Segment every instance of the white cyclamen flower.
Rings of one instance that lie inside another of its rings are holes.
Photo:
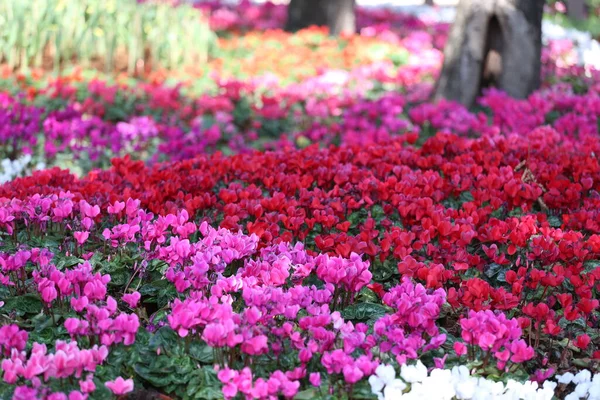
[[[376,394],[380,394],[385,386],[390,384],[394,381],[396,374],[393,366],[389,365],[379,365],[376,370],[374,375],[371,376],[368,381],[371,387],[372,393]]]
[[[398,379],[394,379],[393,381],[386,385],[383,391],[384,396],[385,400],[392,400],[399,399],[403,397],[403,393],[407,386],[404,382]]]
[[[573,383],[577,384],[591,381],[592,375],[590,371],[588,370],[582,370],[573,378]]]
[[[377,367],[376,371],[376,375],[387,385],[391,383],[395,380],[396,376],[396,373],[394,367],[390,365],[381,365]]]
[[[559,383],[564,384],[570,384],[573,380],[575,376],[571,372],[567,372],[567,373],[560,375],[556,375],[556,377]]]
[[[417,365],[411,366],[405,364],[401,368],[401,376],[404,381],[410,383],[419,382],[423,382],[427,377],[427,369],[419,359],[416,364]]]

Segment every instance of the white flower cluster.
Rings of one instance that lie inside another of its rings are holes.
[[[555,390],[557,382],[547,381],[540,387],[534,382],[520,383],[510,379],[507,384],[492,381],[484,378],[471,376],[467,366],[456,366],[452,370],[444,369],[434,369],[428,374],[427,369],[419,360],[415,366],[402,365],[400,375],[401,379],[396,378],[395,369],[391,366],[380,365],[377,369],[375,374],[369,378],[372,392],[378,396],[379,400],[414,399],[443,400],[459,399],[470,400],[487,400],[491,399],[514,400],[552,400]]]
[[[0,184],[5,183],[10,181],[16,177],[21,176],[25,171],[29,165],[32,159],[31,155],[26,154],[22,156],[15,160],[8,159],[4,159],[0,161]],[[34,169],[42,169],[45,167],[43,163],[39,163]]]
[[[575,375],[569,372],[562,375],[557,375],[556,377],[559,383],[564,384],[575,384],[575,391],[566,396],[564,400],[577,400],[581,399],[594,400],[600,400],[600,373],[596,373],[593,377],[589,370],[583,370]]]

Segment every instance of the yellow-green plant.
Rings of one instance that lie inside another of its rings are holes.
[[[165,4],[149,2],[139,4],[136,0],[0,0],[0,61],[15,69],[48,66],[58,70],[61,66],[75,61],[83,66],[102,65],[108,70],[114,70],[119,59],[122,67],[126,66],[131,74],[141,62],[172,69],[187,65],[202,63],[208,57],[215,40],[215,35],[210,31],[208,24],[199,11],[186,4],[175,7]]]

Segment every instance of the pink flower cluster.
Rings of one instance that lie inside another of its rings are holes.
[[[503,313],[497,314],[489,310],[475,312],[477,311],[470,310],[467,318],[461,318],[460,323],[462,330],[461,337],[468,345],[480,348],[488,358],[491,353],[498,360],[497,365],[499,369],[503,369],[508,361],[515,363],[522,363],[531,359],[534,357],[534,349],[526,344],[526,342],[521,338],[522,332],[517,319],[507,319]],[[467,348],[462,342],[455,342],[454,349],[458,355],[466,354]]]
[[[0,327],[0,352],[6,357],[10,356],[13,350],[20,352],[25,349],[28,338],[28,334],[26,330],[21,330],[18,326],[14,324],[6,325]]]
[[[259,379],[253,382],[250,370],[235,371],[230,367],[220,372],[219,377],[225,384],[224,393],[228,398],[242,392],[247,398],[275,398],[276,392],[286,397],[291,397],[297,380],[308,377],[308,366],[317,361],[331,377],[337,376],[350,385],[370,376],[379,364],[374,348],[401,349],[412,356],[437,347],[445,341],[445,335],[439,335],[435,323],[446,295],[441,289],[432,294],[407,280],[400,286],[392,289],[386,297],[387,304],[397,310],[396,314],[383,316],[374,326],[383,328],[371,336],[368,332],[368,325],[361,323],[355,324],[345,321],[339,311],[332,311],[336,298],[345,298],[345,307],[353,303],[355,294],[371,279],[368,262],[363,262],[359,256],[352,254],[349,259],[321,255],[314,257],[306,253],[301,243],[294,246],[282,243],[261,249],[259,258],[248,259],[235,275],[227,277],[217,276],[210,289],[210,296],[206,297],[203,291],[192,291],[186,300],[174,300],[168,319],[170,326],[183,337],[193,333],[215,349],[217,363],[226,367],[231,353],[241,354],[248,363],[264,354],[281,357],[292,351],[296,360],[295,366],[282,376],[278,370],[266,381]],[[300,284],[313,270],[324,282],[324,288]],[[295,382],[289,386],[280,380],[284,376]],[[407,359],[398,352],[399,360]],[[302,309],[306,315],[299,314]]]
[[[183,292],[190,287],[196,290],[204,289],[209,283],[208,277],[210,273],[222,273],[228,265],[235,261],[240,260],[254,253],[258,243],[258,239],[256,235],[247,236],[240,233],[234,233],[225,229],[214,229],[204,222],[197,228],[203,238],[196,243],[192,243],[186,238],[190,233],[189,228],[197,229],[194,223],[187,223],[187,212],[183,211],[180,215],[179,222],[173,220],[169,225],[173,226],[174,235],[170,238],[168,246],[157,247],[157,258],[166,262],[170,265],[165,275],[167,279],[174,283],[177,290]],[[155,227],[162,222],[160,216],[156,224],[150,224],[148,229],[154,232],[160,231]],[[186,226],[185,231],[182,232],[182,224]]]
[[[49,394],[48,389],[43,385],[51,379],[57,379],[74,378],[79,379],[80,390],[69,393],[69,400],[87,399],[87,394],[95,391],[95,385],[92,380],[96,367],[104,362],[108,355],[108,348],[104,346],[94,346],[90,349],[79,349],[76,342],[56,341],[54,353],[48,353],[47,347],[42,344],[34,343],[30,354],[13,349],[9,358],[4,359],[1,364],[4,382],[14,384],[21,380],[26,384],[17,387],[14,398],[19,399],[29,395],[36,394],[32,398],[36,398],[41,395],[44,399],[55,399],[68,398],[63,393]],[[81,378],[85,372],[89,373],[85,378]]]
[[[359,255],[355,253],[351,253],[349,259],[338,257],[331,257],[325,254],[318,256],[315,260],[317,276],[322,280],[350,293],[357,293],[366,285],[371,281],[372,275],[369,269],[369,261],[363,261]]]
[[[446,341],[446,334],[440,334],[436,321],[439,317],[442,305],[446,302],[446,292],[442,289],[438,289],[431,293],[420,284],[414,285],[408,278],[404,278],[402,284],[391,289],[383,298],[383,303],[393,308],[394,313],[381,317],[374,325],[375,336],[380,342],[380,350],[385,353],[389,352],[394,355],[400,364],[406,363],[407,359],[417,359],[420,351],[425,352],[439,347]]]
[[[269,379],[258,378],[254,380],[251,369],[247,367],[240,371],[224,368],[218,372],[218,378],[224,384],[223,389],[223,394],[227,400],[235,397],[239,394],[243,395],[248,399],[279,399],[278,395],[282,395],[286,398],[292,398],[297,394],[300,384],[297,377],[293,377],[293,373],[285,373],[281,371],[276,371],[270,375]]]

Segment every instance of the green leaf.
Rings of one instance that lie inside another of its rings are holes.
[[[24,295],[8,298],[4,300],[5,303],[2,309],[3,312],[9,312],[14,311],[20,316],[27,314],[33,315],[37,314],[41,312],[43,308],[43,304],[41,299],[39,295],[30,293]]]
[[[150,338],[149,343],[150,348],[155,351],[159,348],[167,353],[175,351],[178,346],[182,344],[183,341],[175,331],[168,326],[163,326],[155,332],[153,336]]]
[[[589,273],[594,271],[598,268],[600,268],[600,260],[588,260],[583,263],[583,265],[585,269],[585,271]]]
[[[204,387],[199,390],[196,393],[194,397],[196,399],[211,400],[222,399],[223,397],[222,391],[220,388],[214,387]]]
[[[488,278],[492,278],[497,275],[502,271],[503,267],[503,266],[496,263],[491,263],[493,264],[490,264],[485,268],[484,273]]]
[[[373,219],[377,220],[375,221],[381,221],[384,217],[385,219],[385,213],[383,209],[384,208],[379,205],[374,205],[371,209],[371,214]]]
[[[318,397],[318,393],[316,388],[312,388],[305,390],[298,393],[296,395],[294,398],[297,400],[312,400]]]
[[[84,262],[85,260],[79,258],[74,256],[66,256],[68,257],[61,258],[56,264],[57,269],[62,270],[66,268],[70,268],[78,265]]]
[[[562,220],[561,216],[552,215],[548,217],[548,222],[551,227],[556,228],[560,228],[562,225]]]
[[[380,318],[389,312],[389,308],[380,304],[372,303],[358,303],[350,306],[346,308],[342,311],[342,317],[347,320],[354,320],[363,321]]]
[[[142,378],[157,388],[161,388],[166,386],[171,383],[171,375],[172,369],[166,368],[162,365],[163,368],[157,368],[154,362],[151,366],[147,366],[139,364],[134,365],[134,371]]]
[[[118,286],[120,287],[126,285],[126,284],[129,279],[131,275],[130,271],[128,271],[123,269],[121,270],[110,273],[111,279],[111,280],[108,285],[114,286]]]
[[[474,201],[474,198],[471,192],[469,191],[465,191],[460,194],[459,199],[462,202],[460,203],[470,202]]]
[[[189,355],[194,359],[204,364],[208,364],[213,362],[214,355],[213,350],[210,346],[196,342],[190,343],[189,351]]]
[[[371,268],[373,276],[373,280],[377,282],[384,282],[388,280],[393,276],[398,273],[396,264],[390,260],[386,260],[382,263],[376,260],[373,264],[372,268]]]

